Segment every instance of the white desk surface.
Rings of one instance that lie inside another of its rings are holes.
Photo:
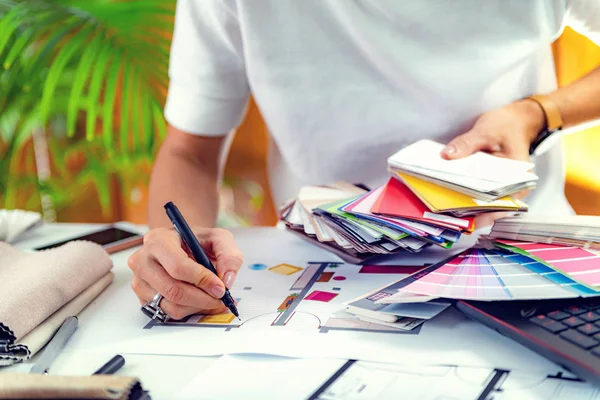
[[[201,398],[202,388],[202,374],[218,361],[220,357],[212,357],[124,354],[127,363],[117,374],[122,375],[139,377],[144,388],[149,390],[153,399],[172,399],[183,398],[182,389],[187,386],[186,393],[195,392],[198,396],[184,398]],[[115,354],[94,350],[83,352],[64,351],[52,364],[50,373],[64,375],[90,375]],[[48,224],[30,233],[14,245],[20,248],[26,249],[73,237],[96,230],[102,229],[105,225],[87,224]],[[247,393],[248,388],[233,383],[227,387],[226,394],[219,399],[230,398],[259,399],[280,398],[285,391],[286,382],[279,382],[279,390],[273,390],[273,380],[265,379],[262,386],[255,383],[251,393]],[[132,272],[127,268],[127,258],[135,249],[113,254],[115,280],[111,286],[129,286]],[[243,234],[245,241],[242,250],[250,249],[260,244],[264,237],[272,237],[275,228],[247,228],[252,230],[251,234],[241,231],[236,234]],[[293,246],[293,250],[299,252],[310,252],[312,256],[332,259],[330,254],[291,235],[284,235],[288,245]],[[309,379],[311,387],[299,389],[294,393],[286,393],[285,399],[305,398],[330,376],[317,377]],[[256,356],[256,365],[264,367],[269,362],[275,369],[279,362],[283,367],[288,360],[272,356]],[[30,362],[0,369],[0,372],[28,372],[37,357],[34,357]],[[94,307],[88,307],[80,315],[80,324],[77,332],[86,330],[85,319],[95,317]],[[525,349],[522,362],[539,362],[534,354]],[[122,226],[144,232],[144,227],[123,223]],[[93,303],[102,302],[109,294],[106,290]],[[254,359],[248,356],[241,357],[246,365]],[[410,261],[419,262],[422,260],[412,257]],[[489,346],[493,347],[496,343],[491,339]],[[189,388],[190,382],[199,387]],[[336,363],[330,363],[333,369]],[[516,363],[515,368],[519,367],[520,363]],[[294,379],[293,375],[286,379]]]

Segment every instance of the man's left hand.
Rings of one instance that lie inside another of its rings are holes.
[[[458,159],[479,151],[484,151],[494,155],[524,161],[529,161],[529,149],[532,142],[545,126],[545,115],[541,107],[533,100],[525,99],[482,114],[477,120],[472,129],[450,141],[441,154],[443,158],[450,159]]]

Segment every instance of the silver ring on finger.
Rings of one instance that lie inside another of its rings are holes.
[[[164,297],[158,292],[151,301],[145,303],[142,307],[142,312],[149,317],[159,323],[163,323],[167,321],[168,315],[160,308],[160,303]]]

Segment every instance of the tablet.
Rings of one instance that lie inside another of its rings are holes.
[[[106,228],[106,229],[75,237],[36,248],[34,250],[43,250],[57,247],[76,240],[84,240],[93,242],[100,245],[110,254],[142,244],[143,238],[141,234],[121,228],[113,226]]]

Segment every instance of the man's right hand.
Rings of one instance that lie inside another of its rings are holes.
[[[182,247],[183,243],[178,233],[173,229],[158,228],[150,231],[144,236],[144,245],[129,258],[128,265],[134,273],[132,288],[142,305],[151,300],[158,292],[165,297],[159,305],[170,318],[181,319],[192,314],[216,314],[228,311],[219,298],[224,296],[225,286],[230,289],[243,262],[242,254],[235,243],[233,236],[229,231],[217,228],[209,228],[193,229],[201,245],[217,270],[219,277],[193,260]]]

